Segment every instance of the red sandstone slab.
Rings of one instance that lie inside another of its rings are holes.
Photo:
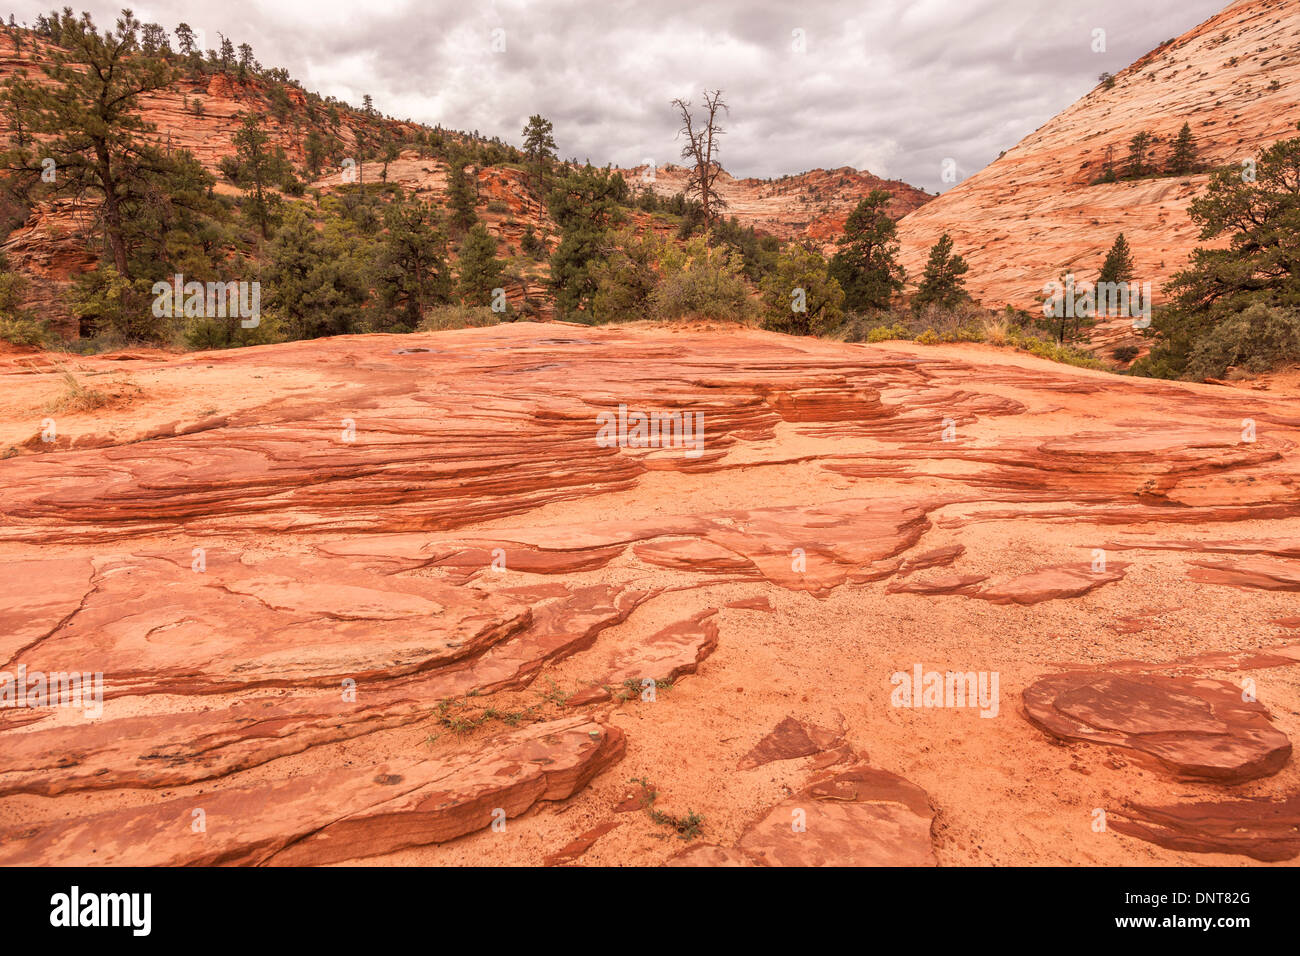
[[[1300,794],[1292,794],[1280,800],[1262,798],[1216,801],[1201,801],[1163,806],[1134,805],[1108,813],[1108,826],[1115,831],[1145,840],[1170,849],[1198,853],[1215,852],[1237,854],[1267,862],[1279,862],[1300,856]]]
[[[1093,571],[1086,567],[1061,567],[1045,568],[972,592],[972,596],[998,604],[1013,604],[1030,605],[1052,600],[1078,597],[1106,584],[1122,580],[1127,563],[1110,562],[1105,571]]]
[[[1235,783],[1273,774],[1288,762],[1292,748],[1289,739],[1272,725],[1267,709],[1257,701],[1244,702],[1242,689],[1226,681],[1150,675],[1073,672],[1041,678],[1023,691],[1025,714],[1034,725],[1058,739],[1084,741],[1131,749],[1150,756],[1179,777]]]
[[[356,859],[449,840],[489,826],[502,810],[507,818],[521,814],[539,800],[564,800],[623,755],[625,744],[621,730],[577,716],[516,730],[437,759],[400,759],[375,767],[343,768],[172,800],[150,806],[109,811],[64,822],[15,828],[0,833],[0,865],[206,865],[229,864],[313,865]],[[195,832],[195,810],[203,810],[203,831]]]

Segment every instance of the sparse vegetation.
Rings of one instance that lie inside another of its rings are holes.
[[[1205,192],[1192,201],[1188,214],[1201,228],[1201,240],[1228,237],[1228,247],[1195,249],[1188,267],[1171,278],[1165,290],[1173,296],[1168,306],[1155,312],[1149,334],[1156,340],[1149,355],[1135,363],[1133,372],[1162,378],[1219,376],[1231,366],[1260,370],[1300,360],[1300,350],[1293,335],[1296,310],[1300,303],[1300,136],[1276,142],[1259,156],[1252,179],[1237,165],[1215,171]]]
[[[65,369],[60,373],[64,387],[62,393],[45,406],[46,412],[72,412],[91,411],[105,406],[111,401],[110,396],[102,391],[84,386],[69,370]]]
[[[653,823],[672,829],[679,838],[686,841],[693,840],[702,834],[705,818],[691,809],[683,816],[676,816],[660,810],[654,806],[659,795],[645,778],[633,778],[630,782],[640,786],[642,806]]]

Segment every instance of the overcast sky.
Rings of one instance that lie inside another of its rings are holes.
[[[204,32],[211,48],[218,32],[251,45],[263,65],[286,67],[305,87],[358,105],[366,92],[387,115],[494,135],[518,145],[524,120],[535,111],[553,120],[560,156],[626,166],[677,161],[681,143],[670,101],[677,96],[699,102],[702,89],[721,88],[730,107],[720,159],[732,174],[764,177],[848,165],[935,191],[950,188],[940,174],[945,157],[955,161],[958,181],[978,170],[1093,87],[1101,71],[1116,72],[1166,39],[1179,35],[1229,4],[1226,0],[869,0],[794,3],[760,0],[302,0],[151,0],[133,7],[138,17],[172,28],[181,20]],[[74,10],[88,9],[101,26],[110,26],[122,4],[73,0]],[[59,4],[10,2],[20,23]]]

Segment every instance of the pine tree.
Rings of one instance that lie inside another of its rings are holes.
[[[447,200],[452,210],[452,225],[457,234],[465,234],[477,221],[477,190],[469,175],[465,172],[466,158],[460,154],[453,154],[449,159]]]
[[[1148,174],[1150,170],[1147,164],[1147,156],[1152,144],[1152,135],[1145,131],[1141,131],[1132,137],[1129,144],[1128,177],[1133,178],[1139,178]]]
[[[45,158],[53,159],[58,173],[53,190],[79,196],[89,193],[103,199],[101,218],[113,265],[122,279],[131,279],[122,203],[133,178],[141,176],[141,170],[164,165],[165,159],[148,141],[155,127],[140,117],[140,95],[169,87],[173,71],[162,58],[138,56],[139,21],[125,10],[113,30],[100,34],[89,17],[76,18],[68,8],[57,23],[63,46],[52,50],[49,59],[40,62],[47,83],[15,77],[3,92],[5,104],[23,109],[28,121],[28,132],[42,142],[39,156],[24,148],[8,151],[3,165],[38,178]]]
[[[196,36],[192,28],[187,23],[181,22],[174,31],[177,38],[180,49],[180,53],[187,58],[193,57],[199,52],[197,47]]]
[[[553,123],[540,115],[534,114],[529,119],[523,130],[525,156],[534,168],[537,183],[540,187],[544,181],[544,174],[548,164],[556,157],[556,145],[553,135]]]
[[[494,296],[493,290],[502,287],[503,263],[496,257],[497,241],[482,224],[476,224],[469,231],[458,251],[458,270],[457,293],[463,304],[471,306],[486,306],[492,304]]]
[[[385,210],[386,231],[380,243],[375,262],[375,281],[378,294],[383,305],[401,316],[400,327],[388,326],[390,330],[414,331],[427,308],[450,302],[451,282],[446,256],[446,240],[437,211],[427,203],[398,200]]]
[[[220,38],[219,62],[223,71],[229,71],[235,62],[235,48],[233,42],[228,38],[223,35],[219,34]]]
[[[966,296],[962,277],[968,272],[968,265],[962,256],[954,254],[952,239],[945,232],[932,247],[914,302],[919,305],[934,304],[947,308],[953,307]]]
[[[609,252],[611,241],[608,233],[621,217],[618,197],[626,192],[626,184],[619,176],[588,166],[568,173],[551,191],[547,199],[548,211],[561,230],[561,240],[550,258],[550,285],[555,294],[556,308],[559,315],[567,315],[589,307],[596,290],[594,267]]]
[[[891,197],[888,191],[877,189],[861,200],[846,221],[845,234],[836,242],[840,247],[830,261],[830,275],[837,280],[845,295],[844,307],[852,311],[870,308],[888,308],[892,294],[902,289],[905,278],[905,271],[896,261],[898,247],[895,222],[885,212]]]
[[[1189,123],[1185,122],[1174,142],[1169,161],[1167,171],[1172,175],[1182,175],[1193,171],[1196,161],[1196,147]]]
[[[1133,265],[1129,245],[1121,232],[1116,238],[1105,259],[1098,278],[1098,283],[1128,283],[1133,277]]]
[[[281,148],[270,149],[263,116],[245,114],[242,126],[234,135],[239,183],[246,192],[245,209],[247,217],[257,225],[263,238],[269,238],[271,226],[275,220],[280,200],[278,195],[270,191],[275,184],[281,182],[292,169]]]

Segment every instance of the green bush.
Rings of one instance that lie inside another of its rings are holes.
[[[1188,358],[1187,374],[1195,378],[1220,378],[1231,368],[1239,368],[1254,374],[1262,373],[1284,363],[1300,361],[1300,310],[1292,308],[1275,308],[1257,302],[1236,315],[1223,320],[1195,341]]]
[[[742,278],[739,264],[725,247],[710,248],[701,236],[688,241],[684,248],[668,247],[660,262],[662,278],[651,297],[654,313],[662,319],[697,318],[747,321],[755,311],[747,287]]]
[[[252,328],[243,328],[240,318],[191,318],[182,332],[182,339],[186,348],[194,350],[210,350],[268,344],[284,340],[282,323],[272,314],[262,313],[259,318],[259,324]]]
[[[110,333],[127,342],[161,342],[169,339],[175,328],[175,320],[169,316],[158,317],[153,314],[152,282],[147,279],[126,280],[121,277],[114,267],[101,263],[99,267],[77,279],[67,294],[71,309],[79,318],[89,321],[96,334]]]
[[[892,340],[909,340],[913,338],[913,333],[905,326],[899,323],[895,323],[891,325],[882,325],[869,329],[864,340],[869,343],[877,343]]]
[[[0,339],[14,345],[26,346],[48,345],[52,339],[46,322],[25,316],[0,316]]]
[[[5,259],[0,255],[0,340],[23,346],[45,345],[52,341],[47,322],[35,318],[30,311],[22,308],[20,303],[26,284],[24,277],[17,273],[7,271]]]

